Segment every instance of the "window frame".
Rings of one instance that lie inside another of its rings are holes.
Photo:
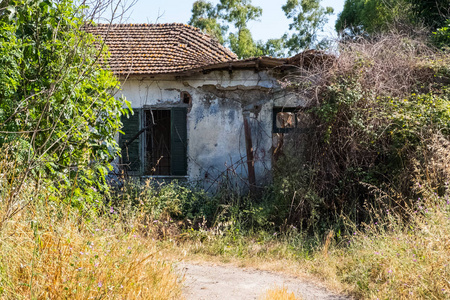
[[[188,149],[188,126],[187,121],[188,105],[184,104],[179,105],[157,106],[149,106],[145,105],[142,108],[141,129],[146,125],[146,120],[144,116],[147,116],[146,111],[165,110],[170,111],[170,121],[171,125],[170,134],[171,145],[170,154],[170,175],[157,175],[145,174],[146,167],[146,160],[145,160],[147,140],[145,135],[142,136],[140,141],[141,143],[141,152],[140,156],[141,160],[141,175],[146,177],[163,178],[183,178],[187,176],[188,166],[187,147]],[[186,136],[184,136],[184,155],[182,159],[184,164],[183,168],[183,172],[175,172],[178,174],[174,174],[174,161],[173,163],[174,158],[180,158],[173,154],[173,148],[174,131],[173,133],[174,120],[173,116],[175,110],[180,110],[180,109],[184,110],[185,116],[184,121],[186,121],[184,125],[185,131]]]
[[[274,107],[273,110],[273,133],[288,133],[298,128],[298,122],[296,113],[300,110],[299,109],[290,107],[291,108],[278,107]],[[277,117],[278,113],[293,113],[294,115],[294,127],[288,128],[278,128],[277,125]]]

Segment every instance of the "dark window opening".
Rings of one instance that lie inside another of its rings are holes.
[[[121,166],[126,173],[133,176],[148,175],[171,176],[183,176],[187,175],[187,107],[173,107],[169,109],[133,109],[134,114],[128,116],[122,115],[121,119],[123,123],[122,134],[119,135],[119,142],[122,148]]]
[[[145,159],[146,162],[145,167],[145,175],[170,175],[171,171],[171,150],[171,115],[170,110],[146,110],[145,113],[146,126],[149,128],[146,132]]]
[[[273,108],[273,126],[272,143],[273,157],[276,162],[282,153],[286,138],[288,140],[292,137],[290,133],[295,131],[296,135],[296,139],[300,140],[300,136],[308,133],[311,129],[312,122],[311,118],[308,113],[301,109],[293,108]]]
[[[186,104],[190,105],[191,103],[191,97],[189,93],[187,92],[181,92],[181,93],[180,97],[183,103]]]
[[[298,127],[298,117],[299,111],[294,108],[273,108],[273,133],[287,133]]]

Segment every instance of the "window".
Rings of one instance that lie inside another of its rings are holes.
[[[303,114],[294,108],[273,108],[273,133],[287,133],[298,127],[299,121],[301,121],[301,115]]]
[[[144,110],[147,130],[145,136],[145,165],[144,175],[171,175],[170,161],[171,157],[171,110]]]
[[[310,115],[304,111],[300,109],[294,108],[283,108],[279,107],[273,109],[273,124],[272,145],[272,149],[273,157],[275,161],[279,158],[283,151],[283,147],[286,139],[290,139],[288,133],[289,133],[295,130],[296,134],[296,139],[299,140],[300,135],[306,134],[312,131],[310,127],[312,123]]]
[[[187,92],[184,91],[180,93],[180,98],[184,104],[186,104],[191,105],[192,101],[192,99],[191,95]]]
[[[169,109],[133,109],[134,114],[128,117],[122,116],[123,130],[124,134],[119,135],[119,144],[122,149],[122,157],[121,164],[124,170],[131,175],[181,176],[187,175],[187,154],[186,150],[187,142],[187,134],[186,121],[187,107],[174,107]]]
[[[308,131],[311,126],[312,122],[311,116],[308,113],[301,109],[293,108],[273,108],[273,133],[286,133],[290,132],[295,128],[299,131]]]

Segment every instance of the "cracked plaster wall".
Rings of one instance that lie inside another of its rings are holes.
[[[133,108],[168,108],[183,105],[180,99],[180,92],[188,92],[192,98],[192,103],[187,116],[188,148],[188,180],[203,182],[205,188],[213,186],[226,175],[231,175],[238,181],[247,182],[246,148],[243,124],[243,112],[249,112],[255,163],[255,170],[257,182],[261,185],[269,179],[272,162],[271,154],[272,140],[272,111],[274,103],[278,106],[296,106],[301,105],[301,100],[292,95],[286,94],[281,91],[276,80],[266,72],[246,71],[215,71],[208,74],[200,74],[184,78],[165,77],[155,78],[129,79],[123,84],[121,93],[117,96],[125,96]]]

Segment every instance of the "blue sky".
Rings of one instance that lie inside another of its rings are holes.
[[[129,16],[125,23],[170,23],[174,22],[181,23],[187,23],[190,18],[192,5],[195,0],[139,0],[128,13]],[[280,7],[285,4],[286,0],[252,0],[252,5],[259,6],[264,10],[260,22],[250,22],[248,25],[252,33],[255,40],[266,40],[270,38],[278,38],[287,31],[289,22]],[[333,16],[329,18],[329,21],[324,30],[324,34],[328,36],[335,36],[334,25],[336,20],[337,14],[341,12],[343,8],[344,0],[322,0],[322,6],[329,6],[333,7],[335,12]],[[215,4],[219,0],[209,0]]]

